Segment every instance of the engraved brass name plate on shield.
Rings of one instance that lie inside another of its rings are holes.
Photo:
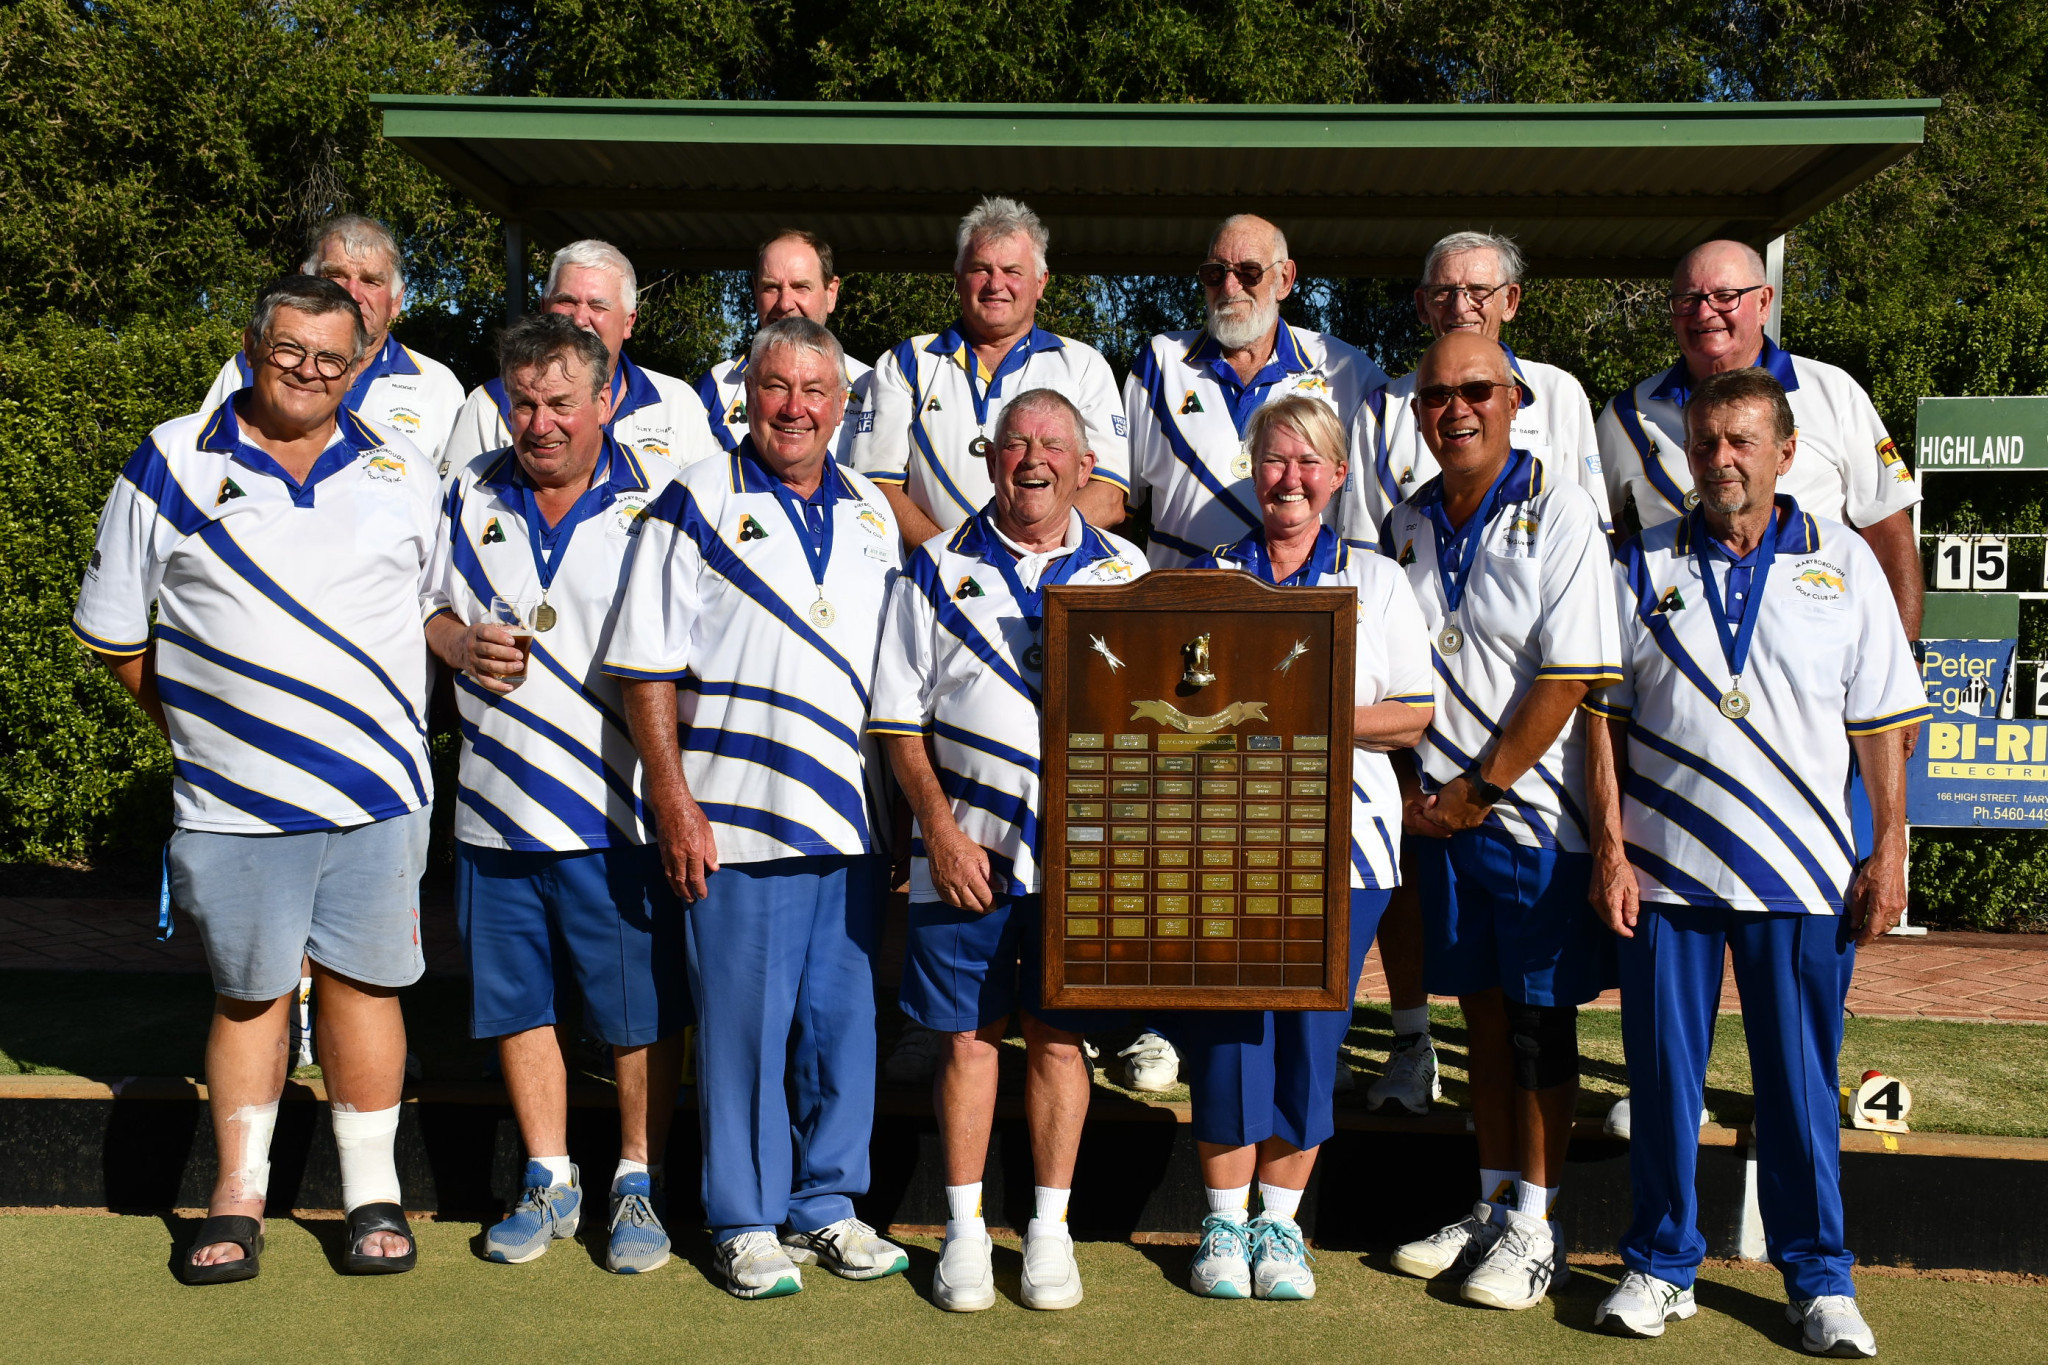
[[[1043,733],[1044,1000],[1053,1008],[1185,1008],[1317,1010],[1348,1008],[1349,837],[1356,597],[1351,588],[1277,588],[1241,571],[1160,572],[1114,587],[1055,586],[1046,592]]]

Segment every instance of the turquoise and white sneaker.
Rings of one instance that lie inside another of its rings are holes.
[[[1199,1296],[1227,1299],[1245,1299],[1251,1296],[1251,1247],[1247,1223],[1220,1213],[1211,1213],[1203,1222],[1203,1236],[1190,1267],[1190,1288]]]
[[[771,1298],[799,1293],[802,1287],[800,1271],[773,1233],[756,1230],[741,1233],[713,1245],[714,1266],[725,1282],[724,1287],[736,1297],[744,1299]]]
[[[1298,1225],[1293,1218],[1263,1213],[1251,1226],[1251,1268],[1253,1297],[1266,1300],[1297,1301],[1312,1299],[1316,1289],[1314,1277],[1307,1264],[1313,1257],[1306,1247]]]
[[[604,1259],[605,1269],[618,1274],[644,1273],[658,1269],[670,1259],[671,1243],[661,1221],[664,1201],[646,1172],[632,1172],[619,1177],[611,1193],[609,1238]]]
[[[555,1185],[545,1165],[531,1161],[526,1164],[522,1199],[502,1221],[486,1232],[486,1259],[496,1263],[521,1264],[543,1256],[552,1241],[573,1237],[579,1225],[582,1198],[577,1167],[571,1163],[569,1184]]]
[[[795,1265],[819,1265],[841,1278],[860,1281],[879,1279],[908,1269],[908,1254],[900,1247],[878,1236],[874,1228],[851,1216],[818,1229],[784,1234],[780,1240],[785,1254]]]

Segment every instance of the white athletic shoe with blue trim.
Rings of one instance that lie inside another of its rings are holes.
[[[1508,1209],[1505,1226],[1497,1239],[1460,1286],[1460,1297],[1469,1302],[1510,1311],[1533,1307],[1570,1275],[1559,1243],[1555,1240],[1551,1226],[1543,1219]]]
[[[1252,1294],[1250,1228],[1241,1216],[1234,1218],[1222,1213],[1211,1213],[1203,1222],[1203,1236],[1190,1266],[1189,1277],[1190,1289],[1199,1296],[1229,1299],[1247,1299]]]
[[[1878,1350],[1874,1335],[1862,1317],[1854,1297],[1845,1295],[1824,1295],[1788,1304],[1786,1314],[1788,1321],[1801,1327],[1801,1348],[1810,1354],[1840,1358],[1873,1358]]]
[[[522,1198],[506,1217],[485,1233],[485,1259],[496,1263],[521,1264],[544,1255],[552,1241],[573,1237],[579,1226],[582,1197],[577,1167],[571,1163],[569,1185],[554,1185],[546,1165],[529,1160],[524,1171]]]
[[[1316,1288],[1314,1278],[1306,1263],[1314,1257],[1306,1248],[1298,1225],[1293,1218],[1264,1213],[1251,1225],[1253,1296],[1263,1300],[1304,1301],[1314,1298]]]

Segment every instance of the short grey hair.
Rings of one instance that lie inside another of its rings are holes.
[[[1273,241],[1273,249],[1276,260],[1286,260],[1290,258],[1289,246],[1283,230],[1277,225],[1257,214],[1249,213],[1239,213],[1228,216],[1218,223],[1211,235],[1207,246],[1208,254],[1213,258],[1215,243],[1234,228],[1247,223],[1256,222],[1270,229]]]
[[[826,357],[843,379],[846,373],[844,349],[831,330],[799,314],[778,320],[760,328],[755,334],[748,352],[748,373],[750,381],[757,372],[764,357],[772,350],[780,348]]]
[[[370,340],[359,306],[342,286],[330,279],[302,274],[291,274],[280,277],[264,287],[256,297],[247,331],[258,342],[268,341],[278,309],[284,308],[309,316],[319,316],[336,313],[346,314],[352,323],[353,346],[350,363],[358,362],[369,348]]]
[[[1771,413],[1774,438],[1780,442],[1790,441],[1796,430],[1796,421],[1783,386],[1769,371],[1756,367],[1714,373],[1694,388],[1683,410],[1688,442],[1694,417],[1739,404],[1762,403]]]
[[[381,254],[386,260],[401,292],[406,284],[402,254],[396,237],[386,225],[376,219],[357,214],[343,214],[324,220],[309,236],[307,253],[300,267],[301,274],[318,275],[323,249],[330,240],[338,240],[345,254],[353,258]]]
[[[607,270],[617,274],[621,282],[621,308],[627,312],[635,312],[637,297],[637,275],[631,262],[619,249],[607,242],[596,239],[582,239],[560,249],[552,259],[543,295],[544,300],[554,296],[561,272],[569,266]]]
[[[588,371],[593,397],[602,394],[611,380],[611,358],[604,341],[594,333],[582,329],[565,315],[553,313],[526,314],[500,331],[497,344],[500,379],[508,381],[516,371],[545,367],[559,358],[571,356]]]
[[[1047,273],[1046,257],[1049,246],[1049,233],[1036,213],[1017,200],[1001,196],[986,196],[961,221],[957,230],[955,274],[964,272],[971,249],[978,242],[1024,234],[1032,244],[1035,265],[1039,274]]]
[[[1085,418],[1078,406],[1064,394],[1049,388],[1036,388],[1021,393],[1004,408],[996,424],[994,440],[999,446],[1010,431],[1015,418],[1033,413],[1052,412],[1060,414],[1071,423],[1079,450],[1089,449],[1089,443]]]
[[[1525,268],[1525,259],[1513,239],[1503,234],[1475,231],[1460,231],[1449,234],[1435,243],[1425,258],[1420,279],[1426,286],[1435,280],[1437,267],[1448,257],[1468,252],[1484,250],[1493,252],[1504,276],[1502,285],[1521,283]]]
[[[1710,252],[1734,250],[1743,261],[1751,279],[1760,284],[1769,284],[1768,268],[1762,255],[1750,244],[1733,239],[1714,239],[1696,246],[1683,256],[1674,270],[1674,281],[1692,267],[1698,258]]]

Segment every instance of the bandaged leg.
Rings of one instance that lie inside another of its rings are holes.
[[[269,1156],[279,1105],[274,1101],[268,1104],[242,1106],[229,1115],[225,1129],[228,1142],[219,1157],[228,1173],[227,1201],[235,1203],[263,1203],[266,1199],[271,1167]]]
[[[395,1167],[394,1146],[401,1106],[361,1113],[336,1104],[332,1110],[334,1137],[339,1162],[344,1210],[351,1211],[368,1204],[384,1202],[402,1204],[400,1185]]]

